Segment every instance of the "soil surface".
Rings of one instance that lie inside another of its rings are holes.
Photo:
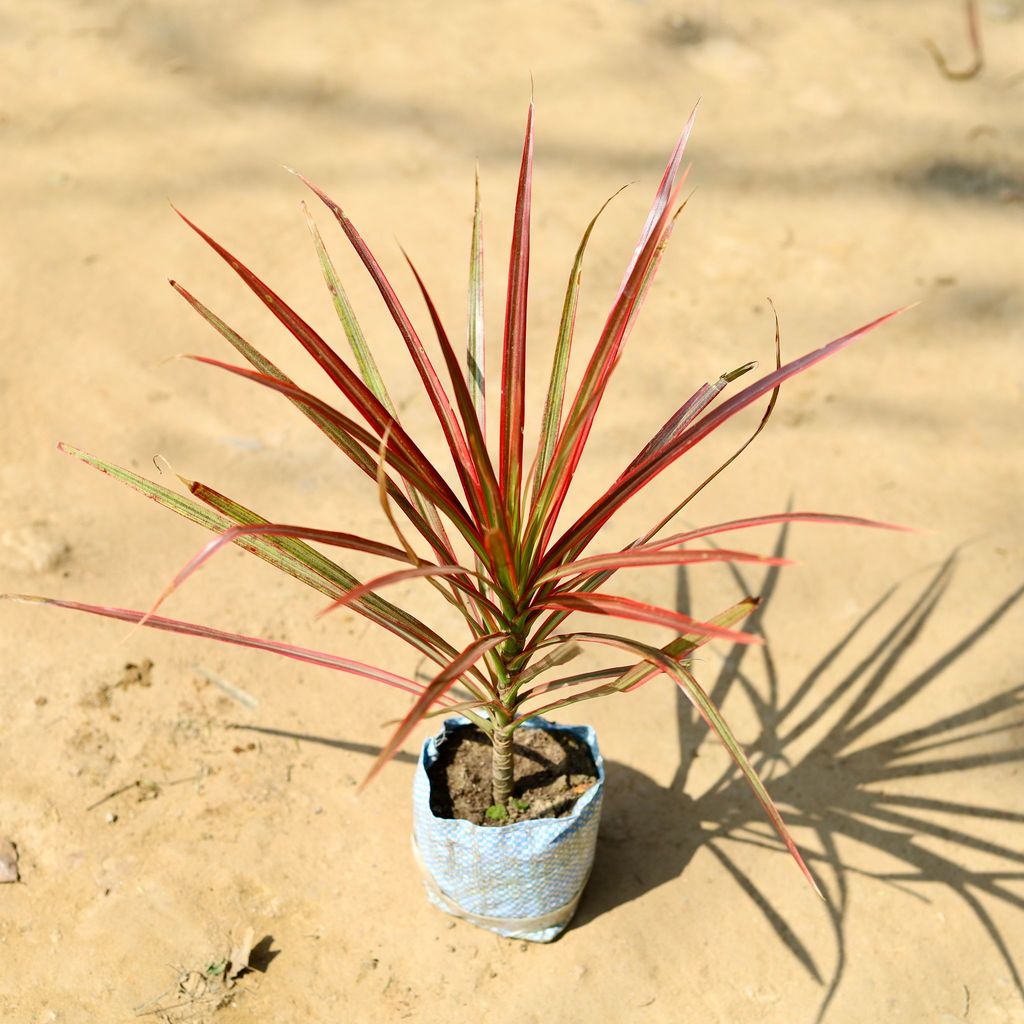
[[[489,1024],[1024,1024],[1024,729],[1022,725],[1024,332],[1024,0],[975,0],[984,65],[971,77],[948,77],[924,41],[929,38],[955,73],[975,63],[963,0],[237,0],[0,0],[0,590],[146,610],[212,535],[57,450],[62,440],[187,495],[175,474],[203,482],[269,519],[396,542],[373,486],[283,397],[176,354],[241,359],[170,287],[173,277],[303,387],[351,412],[329,379],[226,265],[169,209],[168,200],[250,266],[340,353],[349,355],[299,204],[314,215],[404,425],[459,491],[435,412],[380,296],[332,217],[282,165],[302,171],[335,198],[375,252],[445,381],[432,327],[395,237],[422,272],[452,343],[462,352],[476,166],[484,214],[487,370],[498,379],[515,195],[532,74],[536,111],[525,453],[532,458],[573,255],[594,212],[625,183],[596,225],[585,254],[566,404],[574,395],[640,234],[670,151],[697,98],[683,211],[596,417],[557,532],[585,513],[690,394],[750,360],[775,365],[773,303],[780,313],[783,360],[799,357],[897,307],[921,304],[783,385],[772,420],[747,451],[686,508],[679,530],[786,510],[849,513],[924,528],[914,535],[802,523],[722,536],[724,547],[792,559],[795,564],[640,568],[615,575],[606,591],[702,617],[759,594],[762,608],[741,626],[765,639],[762,647],[708,643],[692,666],[765,781],[827,899],[807,885],[724,750],[669,679],[547,716],[595,726],[608,771],[596,861],[573,926],[547,948],[501,940],[428,905],[410,847],[412,778],[426,722],[365,791],[359,788],[411,695],[313,665],[50,608],[0,602],[0,872],[0,956],[0,1020],[5,1024],[311,1024],[330,1021]],[[167,617],[329,652],[421,679],[430,671],[416,652],[347,608],[317,620],[324,599],[235,546],[220,552],[162,605]],[[686,454],[604,527],[586,553],[615,552],[642,534],[738,448],[760,422],[762,401]],[[463,648],[472,640],[434,589],[415,579],[384,592]],[[361,552],[325,551],[362,579],[393,568]],[[222,982],[251,928],[254,969]],[[571,664],[582,673],[619,661],[592,648]],[[490,385],[488,440],[498,448],[499,387]],[[608,632],[609,620],[573,614],[566,628]],[[633,636],[660,647],[671,634],[638,622]]]
[[[567,816],[581,796],[597,782],[597,769],[586,743],[573,733],[523,727],[514,733],[513,791],[503,818],[488,817],[487,810],[492,805],[491,774],[492,746],[488,738],[473,726],[465,726],[452,731],[440,747],[437,759],[428,771],[431,787],[431,808],[438,817],[464,819],[479,825],[501,825],[538,818]]]

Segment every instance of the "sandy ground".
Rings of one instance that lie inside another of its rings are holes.
[[[971,80],[944,79],[922,41],[930,35],[956,68],[971,63],[963,9],[954,0],[686,3],[603,0],[447,3],[77,2],[0,2],[0,201],[3,217],[0,401],[0,588],[137,607],[148,603],[206,536],[54,450],[61,439],[155,477],[154,454],[279,520],[387,534],[372,493],[288,404],[199,366],[165,361],[183,350],[226,356],[225,346],[164,283],[175,276],[303,382],[329,392],[314,366],[166,205],[169,197],[247,260],[341,345],[298,206],[304,192],[280,165],[298,166],[338,196],[409,296],[395,236],[422,262],[454,334],[461,335],[474,160],[483,177],[492,340],[497,340],[516,166],[532,72],[538,105],[531,335],[539,388],[574,247],[594,209],[623,182],[638,181],[609,209],[592,242],[578,335],[581,351],[599,328],[676,133],[699,95],[703,99],[690,153],[696,190],[602,414],[573,508],[600,491],[686,393],[749,358],[771,361],[770,294],[781,314],[785,352],[795,355],[908,301],[918,308],[785,389],[771,429],[688,513],[695,523],[795,507],[870,515],[928,528],[915,536],[807,527],[749,538],[760,551],[779,547],[802,564],[777,572],[623,575],[624,593],[710,612],[743,589],[770,595],[758,623],[769,653],[708,652],[697,668],[763,769],[829,897],[819,904],[772,836],[753,801],[666,683],[585,710],[609,761],[609,791],[595,872],[574,927],[553,947],[526,947],[451,921],[426,905],[409,850],[411,751],[362,796],[354,790],[404,700],[373,685],[206,642],[178,640],[56,610],[1,606],[0,831],[18,846],[21,883],[0,886],[0,1018],[4,1023],[168,1021],[461,1021],[946,1022],[1024,1022],[1020,638],[1024,164],[1024,2],[982,0],[984,68]],[[172,599],[167,614],[327,648],[413,672],[416,662],[386,635],[350,614],[313,624],[318,598],[235,550]],[[408,426],[440,444],[399,340],[351,256],[320,218]],[[623,512],[600,543],[625,542],[752,429],[754,412]],[[261,941],[258,965],[219,1012],[198,979],[248,926]],[[412,585],[401,596],[445,626],[447,619]],[[225,697],[211,673],[253,695],[255,709]]]

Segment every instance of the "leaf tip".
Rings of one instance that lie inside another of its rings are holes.
[[[13,593],[0,594],[0,601],[8,601],[14,603],[41,605],[51,605],[55,603],[53,599],[42,596]]]

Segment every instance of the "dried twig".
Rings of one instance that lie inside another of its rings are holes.
[[[107,801],[131,789],[141,786],[141,780],[137,779],[115,790],[109,792],[98,800],[86,807],[85,811],[90,811],[101,805]]]

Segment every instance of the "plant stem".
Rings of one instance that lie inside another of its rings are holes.
[[[492,798],[495,805],[504,807],[512,795],[513,777],[513,731],[499,728],[495,730],[492,736]]]

